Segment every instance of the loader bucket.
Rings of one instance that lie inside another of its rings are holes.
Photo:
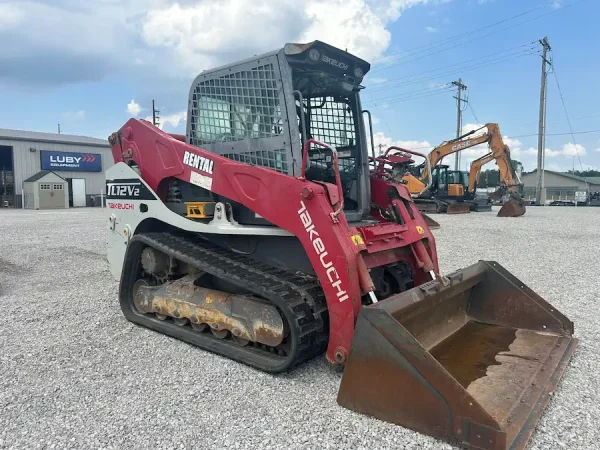
[[[342,379],[337,401],[341,406],[463,446],[481,449],[523,449],[563,373],[577,345],[577,340],[573,338],[573,324],[557,310],[495,262],[481,261],[449,276],[450,283],[446,286],[435,280],[361,309],[358,319],[352,345]]]

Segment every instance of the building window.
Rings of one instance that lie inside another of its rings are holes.
[[[50,190],[50,184],[40,184],[39,186],[40,190]]]
[[[54,184],[53,187],[54,190],[63,190],[63,185],[61,184]]]

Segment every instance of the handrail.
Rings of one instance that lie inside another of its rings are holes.
[[[343,192],[339,170],[338,155],[337,149],[334,147],[311,138],[304,143],[303,151],[301,173],[300,179],[306,180],[306,169],[309,157],[308,152],[310,144],[314,144],[315,145],[332,150],[334,171],[339,200],[339,206],[337,210],[331,213],[331,217],[334,222],[338,222],[337,216],[342,212],[344,205]]]
[[[372,116],[370,111],[366,109],[362,111],[362,114],[367,113],[367,114],[369,118],[370,141],[371,141],[371,151],[373,160],[375,160],[375,149],[373,132],[372,123]]]
[[[293,90],[292,94],[297,97],[300,103],[300,120],[301,130],[300,130],[302,137],[303,141],[307,142],[306,141],[307,137],[306,130],[306,126],[303,107],[304,109],[303,97],[301,92],[297,90]]]
[[[415,151],[402,148],[395,146],[391,146],[384,152],[384,158],[386,158],[388,154],[391,150],[395,150],[421,157],[424,159],[428,174],[427,181],[424,189],[415,196],[419,196],[431,187],[433,179],[430,162],[428,157],[421,153]]]

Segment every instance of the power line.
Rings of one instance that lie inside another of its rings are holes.
[[[476,114],[473,108],[472,107],[471,103],[468,98],[467,103],[467,104],[470,110],[474,117],[476,122],[479,123],[479,119],[478,119]]]
[[[599,133],[600,129],[596,129],[592,130],[589,130],[572,132],[552,133],[546,133],[546,136],[556,136],[573,135],[586,134],[595,133]],[[516,138],[529,137],[538,136],[538,133],[534,133],[530,134],[526,134],[513,136],[507,136],[511,138]]]
[[[376,108],[381,120],[386,128],[390,134],[391,135],[392,133],[390,128],[387,123],[384,119],[383,116],[380,111],[378,106],[374,101],[373,106]],[[367,93],[373,102],[373,99],[369,92],[367,90]]]
[[[406,101],[428,97],[437,95],[444,94],[451,91],[448,89],[444,89],[446,90],[440,90],[439,92],[435,92],[428,94],[412,96],[404,97],[397,99],[393,101],[387,101],[384,99],[383,101],[379,100],[377,100],[382,102],[378,105],[377,103],[373,103],[374,106],[394,104],[396,103],[400,103]]]
[[[467,71],[477,70],[478,69],[505,62],[512,61],[527,56],[535,54],[539,54],[539,51],[535,50],[514,54],[492,60],[486,63],[476,64],[473,65],[455,69],[442,73],[430,76],[414,79],[403,82],[399,82],[380,88],[372,89],[371,92],[375,92],[383,90],[388,90],[396,86],[404,86],[419,83],[425,81],[430,81],[444,77],[444,78],[455,74],[461,74]]]
[[[553,4],[556,0],[551,0],[531,9],[491,24],[485,25],[477,29],[455,35],[448,38],[435,41],[403,51],[394,53],[388,55],[373,59],[373,62],[385,59],[389,59],[391,56],[400,55],[403,53],[408,53],[419,49],[438,46],[457,40],[461,38],[478,32],[484,30],[489,29],[495,26],[506,22],[542,8]]]
[[[447,65],[434,69],[427,70],[409,75],[401,77],[395,78],[389,78],[383,81],[369,83],[368,86],[376,86],[388,83],[391,81],[395,81],[413,78],[413,77],[438,71],[445,70],[450,67],[459,66],[465,64],[471,64],[476,61],[483,59],[487,59],[500,54],[514,51],[525,47],[529,47],[528,51],[532,49],[535,42],[528,42],[528,43],[505,49],[500,51],[474,58]],[[525,51],[523,50],[519,50],[513,54],[515,54]],[[507,56],[512,56],[510,55],[504,55]]]
[[[392,63],[378,69],[373,70],[371,73],[376,73],[390,68],[399,64],[412,62],[423,58],[429,56],[440,53],[483,38],[502,32],[520,25],[523,25],[530,22],[570,7],[571,7],[588,0],[578,0],[573,3],[558,8],[525,21],[512,25],[506,27],[487,34],[482,35],[458,44],[443,48],[434,52],[427,53],[407,61],[401,61]]]
[[[565,115],[569,128],[571,137],[572,137],[576,154],[580,165],[581,170],[583,171],[583,167],[577,146],[574,134],[572,128],[571,123],[566,106],[560,85],[557,75],[555,66],[554,57],[553,59],[552,72],[556,81],[557,86],[559,94]],[[586,185],[587,187],[587,180]]]
[[[424,88],[403,92],[398,93],[392,96],[378,97],[371,97],[374,101],[387,100],[393,100],[397,98],[401,98],[410,95],[416,94],[427,93],[441,90],[445,88],[449,88],[451,85],[448,83],[443,85],[437,86],[432,86]]]

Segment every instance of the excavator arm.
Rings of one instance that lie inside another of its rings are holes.
[[[478,184],[482,166],[494,160],[495,158],[491,152],[479,158],[471,163],[469,174],[468,192],[470,193],[474,192]]]
[[[448,141],[433,149],[428,155],[429,165],[432,168],[439,164],[444,157],[474,146],[491,141],[489,132],[470,139],[464,139],[467,137],[476,132],[477,130],[468,133],[455,140]],[[429,175],[427,167],[424,167],[421,173],[420,178],[423,180],[427,179]],[[484,126],[492,126],[497,124],[487,124]]]

